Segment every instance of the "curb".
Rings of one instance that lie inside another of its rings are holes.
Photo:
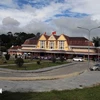
[[[0,80],[4,80],[13,81],[30,81],[43,80],[52,80],[64,78],[67,78],[79,75],[87,71],[88,70],[83,70],[85,71],[75,72],[70,74],[64,75],[50,76],[46,76],[32,77],[0,77]]]
[[[69,64],[65,64],[57,66],[50,67],[38,69],[36,70],[15,70],[4,68],[0,68],[0,71],[10,72],[15,73],[39,73],[49,71],[63,67],[69,66],[77,63],[67,63]]]

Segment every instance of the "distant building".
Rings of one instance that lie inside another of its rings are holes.
[[[12,47],[8,50],[11,55],[18,54],[23,55],[21,54],[25,54],[27,53],[32,54],[32,56],[40,57],[45,56],[53,56],[53,55],[57,57],[62,56],[66,56],[64,57],[69,58],[75,56],[79,56],[86,57],[87,59],[88,53],[88,47],[90,48],[89,51],[90,57],[97,56],[98,54],[98,52],[96,51],[100,51],[100,50],[97,50],[96,48],[91,41],[87,41],[89,40],[83,37],[70,37],[66,35],[63,34],[59,35],[51,34],[50,36],[45,34],[43,34],[39,37],[35,37],[27,39],[21,46],[16,46]]]
[[[15,54],[19,55],[22,55],[22,52],[20,51],[22,47],[23,46],[12,46],[9,50],[8,48],[8,53],[11,55],[17,55]]]

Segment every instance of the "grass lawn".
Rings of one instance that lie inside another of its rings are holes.
[[[43,92],[38,93],[40,92],[30,92],[26,93],[14,92],[16,93],[8,92],[4,92],[1,94],[0,95],[0,100],[100,100],[100,85],[98,86],[97,86],[89,88],[80,89],[70,90],[59,91]]]
[[[15,59],[11,59],[7,61],[7,60],[4,59],[6,58],[2,58],[1,60],[0,58],[0,65],[9,64],[15,64]],[[24,62],[26,63],[33,62],[33,60],[27,59],[25,59]],[[3,63],[6,61],[8,63]]]
[[[51,67],[54,66],[64,64],[69,62],[64,61],[66,62],[62,62],[58,61],[56,63],[52,63],[52,61],[44,60],[46,61],[42,60],[39,66],[37,63],[37,60],[33,60],[33,61],[26,59],[28,60],[23,61],[26,63],[31,63],[29,64],[25,64],[21,67],[16,66],[18,65],[15,65],[11,66],[13,65],[4,66],[0,66],[0,68],[5,68],[19,70],[35,70],[41,68]],[[8,64],[14,64],[14,61],[15,60],[11,60],[6,63]],[[12,61],[13,63],[11,63]],[[4,64],[3,63],[3,65],[4,65]]]

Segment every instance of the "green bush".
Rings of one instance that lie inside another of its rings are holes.
[[[15,56],[15,59],[17,59],[17,53]]]
[[[53,56],[51,60],[52,60],[53,64],[54,63],[56,62],[56,58]]]
[[[61,62],[64,62],[64,57],[61,56],[60,59]]]
[[[17,58],[15,61],[15,62],[18,67],[22,67],[24,63],[24,60],[21,58]]]
[[[37,64],[40,65],[40,61],[37,61]]]
[[[8,60],[10,59],[10,54],[6,53],[8,54],[5,54],[5,59]]]

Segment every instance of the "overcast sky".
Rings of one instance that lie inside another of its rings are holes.
[[[47,34],[51,34],[52,31],[56,31],[58,35],[63,33],[69,36],[83,36],[88,37],[88,33],[90,33],[86,30],[77,28],[78,26],[89,29],[95,28],[99,26],[100,26],[100,0],[0,0],[0,34],[9,32],[7,31],[16,32],[25,32],[34,33],[39,32],[43,33],[46,32]],[[100,28],[99,28],[91,31],[91,37],[94,36],[100,36]]]

